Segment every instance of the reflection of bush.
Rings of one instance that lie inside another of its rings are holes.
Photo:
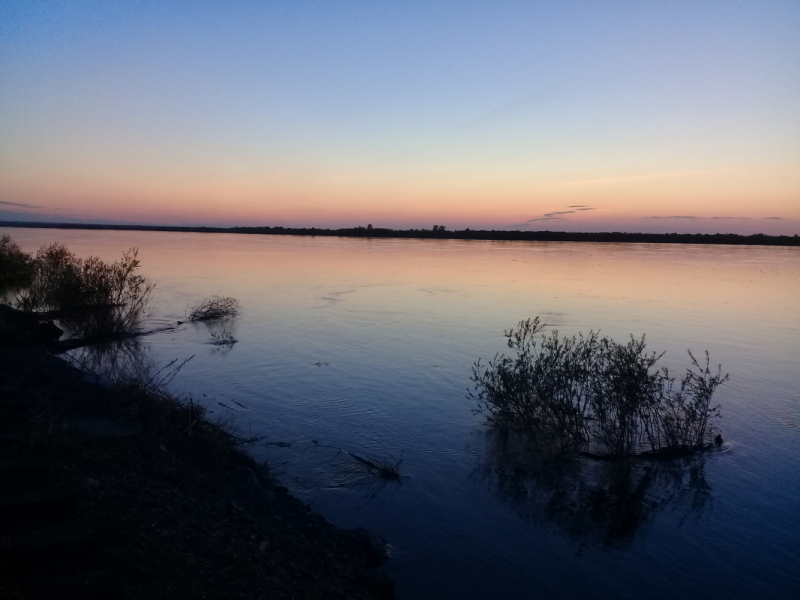
[[[111,337],[139,332],[147,313],[147,306],[154,285],[137,272],[140,265],[135,248],[125,252],[120,260],[109,263],[95,257],[81,259],[61,244],[54,243],[40,248],[35,257],[27,256],[28,273],[16,295],[16,305],[23,310],[49,313],[74,334],[83,337]],[[3,237],[4,255],[14,256],[14,252],[6,252],[5,248],[14,248]]]
[[[146,352],[144,347],[134,338],[121,340],[81,347],[62,355],[81,370],[99,377],[108,382],[115,382],[133,380],[147,380],[156,369],[155,363],[151,355]]]
[[[705,367],[690,353],[692,365],[681,380],[678,390],[667,369],[655,370],[654,366],[662,355],[645,352],[645,342],[632,337],[625,346],[591,331],[587,336],[560,338],[557,331],[542,336],[538,346],[535,336],[544,328],[537,319],[519,322],[517,329],[506,331],[507,345],[515,352],[511,357],[499,353],[484,369],[479,360],[473,367],[473,381],[479,412],[486,410],[493,420],[526,431],[540,441],[561,448],[575,448],[585,452],[618,457],[647,453],[674,453],[708,447],[718,433],[711,420],[719,415],[719,407],[711,407],[710,401],[716,387],[726,380],[720,369],[712,375],[707,352]]]
[[[488,445],[484,461],[475,472],[475,476],[504,502],[513,507],[524,520],[536,523],[552,523],[577,541],[613,547],[630,543],[643,531],[659,512],[667,508],[701,515],[711,498],[711,489],[705,478],[703,454],[698,453],[671,460],[634,459],[623,461],[596,460],[584,457],[551,456],[527,436],[504,429],[492,429],[487,434]]]

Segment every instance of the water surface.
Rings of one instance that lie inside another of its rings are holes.
[[[387,568],[397,583],[397,598],[561,598],[588,592],[598,598],[754,597],[795,598],[800,583],[800,248],[350,239],[212,234],[6,229],[28,252],[57,239],[78,253],[116,260],[123,249],[138,246],[144,273],[157,282],[153,328],[183,321],[188,306],[211,294],[232,295],[243,303],[238,320],[210,326],[187,324],[142,339],[140,352],[159,365],[193,356],[171,384],[174,391],[204,402],[216,416],[232,419],[241,432],[262,438],[251,452],[267,462],[293,492],[338,525],[369,528],[389,540],[393,557]],[[587,460],[562,461],[543,455],[523,438],[492,432],[466,396],[472,362],[504,350],[502,331],[536,315],[566,335],[594,329],[619,340],[646,333],[649,349],[667,352],[661,363],[680,373],[689,365],[686,350],[705,351],[732,376],[714,397],[722,406],[725,450],[677,463],[641,464],[626,472]],[[383,485],[356,469],[346,452],[389,459],[402,457],[403,483]],[[231,332],[239,342],[227,350],[208,344],[212,332]]]

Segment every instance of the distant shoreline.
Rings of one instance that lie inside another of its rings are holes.
[[[637,233],[617,232],[569,232],[547,231],[491,230],[475,230],[467,229],[454,231],[426,229],[397,230],[385,228],[356,227],[336,229],[269,227],[210,227],[95,224],[0,221],[0,227],[93,230],[144,231],[207,233],[229,233],[259,235],[285,235],[372,238],[487,240],[496,241],[544,241],[612,243],[650,243],[781,246],[800,246],[800,236],[776,236],[761,234],[748,235],[730,234]]]

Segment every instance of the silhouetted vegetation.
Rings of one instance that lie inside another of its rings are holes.
[[[520,322],[516,329],[504,331],[512,356],[498,354],[484,369],[479,359],[473,366],[472,381],[479,412],[488,412],[492,420],[526,432],[539,441],[561,449],[576,449],[593,455],[620,457],[645,454],[666,455],[707,448],[722,441],[713,421],[719,414],[719,407],[710,405],[714,390],[729,377],[721,374],[721,367],[714,373],[710,370],[708,352],[703,367],[689,351],[691,365],[677,387],[667,368],[654,369],[662,354],[646,353],[644,339],[631,338],[626,345],[595,333],[561,338],[557,331],[536,339],[544,327],[537,318]]]
[[[55,243],[41,247],[33,258],[22,251],[11,239],[4,235],[2,242],[2,260],[14,267],[12,303],[21,310],[56,319],[73,334],[85,338],[112,337],[137,333],[148,315],[148,303],[154,285],[138,272],[140,266],[136,247],[124,253],[120,260],[108,263],[96,257],[79,258],[62,244]]]
[[[188,316],[189,321],[207,321],[226,318],[232,318],[239,315],[241,309],[239,301],[234,298],[224,296],[214,295],[205,299],[191,309]]]
[[[337,451],[337,454],[347,454],[352,460],[352,464],[359,472],[383,479],[390,480],[399,480],[401,476],[400,471],[400,466],[403,462],[402,455],[398,458],[392,457],[388,460],[383,460],[368,456],[362,456],[337,447],[321,444],[315,440],[311,440],[315,448],[328,448]]]
[[[93,345],[79,349],[63,356],[75,367],[104,383],[105,390],[115,397],[115,404],[124,409],[124,418],[144,423],[149,432],[157,432],[160,439],[172,447],[201,443],[207,446],[217,446],[222,450],[229,450],[236,446],[251,442],[251,438],[239,437],[233,434],[228,422],[220,419],[208,420],[208,410],[190,397],[181,398],[169,391],[169,385],[185,365],[193,359],[194,355],[180,362],[176,359],[159,368],[150,354],[133,339],[120,342]]]
[[[36,344],[8,344],[6,334],[15,324],[0,310],[0,398],[24,403],[25,425],[15,419],[0,419],[4,435],[2,459],[12,463],[29,456],[50,465],[48,483],[32,478],[23,490],[5,471],[0,493],[4,498],[29,490],[36,496],[69,489],[69,506],[77,509],[64,524],[70,536],[73,524],[91,526],[107,553],[82,542],[63,544],[62,527],[43,531],[50,536],[44,554],[35,549],[31,559],[7,543],[1,553],[0,598],[32,597],[22,590],[25,579],[58,577],[50,582],[66,581],[69,597],[84,597],[70,581],[92,579],[97,571],[76,570],[76,566],[102,569],[116,585],[104,597],[123,597],[131,600],[161,598],[386,598],[392,582],[373,571],[383,558],[366,533],[342,531],[324,520],[278,485],[265,465],[241,451],[251,442],[217,420],[215,411],[199,405],[190,398],[178,398],[167,391],[169,381],[181,366],[177,363],[158,370],[146,350],[127,339],[123,343],[85,347],[70,353],[83,369],[91,369],[92,375],[74,369]],[[34,515],[36,527],[50,524],[51,505]],[[89,383],[92,378],[105,385]]]
[[[523,241],[556,241],[606,243],[642,243],[756,245],[781,246],[800,246],[800,236],[754,234],[749,236],[730,233],[722,234],[645,233],[619,232],[569,232],[544,230],[534,231],[508,230],[475,230],[471,229],[448,231],[437,226],[436,230],[421,229],[396,230],[388,228],[358,226],[339,229],[271,227],[232,227],[228,228],[130,225],[71,224],[59,223],[0,222],[0,226],[101,230],[161,231],[206,233],[230,233],[268,235],[278,235],[399,238]]]
[[[382,461],[376,458],[359,456],[353,453],[348,453],[352,458],[355,461],[379,478],[390,480],[400,480],[400,466],[403,461],[402,457],[396,459],[393,457],[388,461]]]
[[[393,457],[387,461],[382,461],[373,457],[364,457],[348,452],[352,459],[339,467],[336,478],[330,487],[337,488],[348,488],[359,492],[369,503],[388,491],[391,496],[402,484],[402,477],[399,466],[403,463],[402,458],[397,459]]]
[[[210,336],[211,336],[209,343],[214,346],[223,351],[229,351],[238,341],[233,335],[233,334],[227,331],[220,332],[211,332]]]
[[[33,270],[33,260],[29,255],[21,250],[17,243],[13,241],[11,237],[3,234],[0,238],[0,293],[26,286],[30,283]]]

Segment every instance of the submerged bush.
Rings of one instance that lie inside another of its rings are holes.
[[[236,317],[240,312],[240,305],[239,301],[231,297],[214,295],[207,298],[192,308],[187,319],[191,321],[206,321],[219,319]]]
[[[539,343],[535,339],[544,327],[537,318],[520,322],[516,329],[505,331],[508,347],[515,352],[511,357],[499,353],[484,369],[479,359],[473,366],[472,381],[479,412],[487,411],[494,422],[502,422],[562,448],[575,448],[589,453],[619,457],[647,453],[666,453],[705,448],[720,440],[713,419],[719,416],[719,407],[709,404],[715,389],[728,378],[719,367],[716,373],[710,372],[708,352],[703,367],[689,351],[692,364],[677,387],[667,368],[656,369],[655,365],[663,354],[646,353],[644,337],[638,340],[633,337],[624,345],[590,331],[587,336],[559,337],[557,330],[542,336]]]
[[[82,337],[116,336],[138,332],[147,314],[147,307],[154,285],[137,272],[140,264],[136,247],[124,253],[120,260],[108,263],[96,257],[81,259],[61,244],[54,243],[41,247],[31,262],[31,274],[28,282],[17,294],[16,301],[17,307],[23,310],[53,313],[65,327]]]

